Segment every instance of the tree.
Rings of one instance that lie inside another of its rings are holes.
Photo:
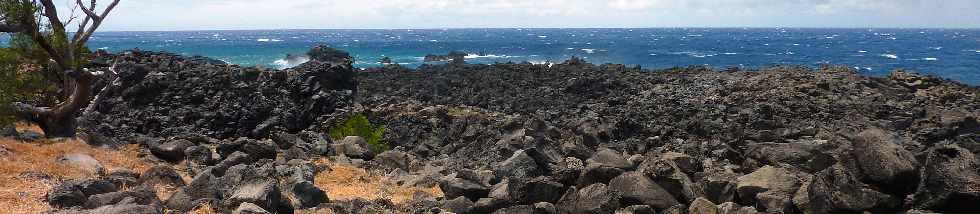
[[[0,0],[0,33],[11,33],[29,37],[31,41],[45,53],[50,63],[49,70],[60,71],[61,81],[64,97],[60,102],[51,107],[42,107],[31,104],[19,102],[12,104],[12,110],[16,117],[38,124],[48,137],[74,137],[75,133],[77,113],[90,102],[92,98],[93,84],[96,74],[84,68],[88,51],[85,45],[120,0],[114,0],[99,13],[95,12],[97,0],[90,0],[88,6],[80,0],[76,0],[71,16],[64,20],[59,17],[58,9],[51,0]],[[78,28],[70,38],[65,25],[78,23]],[[75,22],[77,17],[73,13],[79,8],[83,16],[80,22]]]

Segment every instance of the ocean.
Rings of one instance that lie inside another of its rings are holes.
[[[411,68],[422,65],[425,54],[445,54],[453,50],[469,53],[467,63],[503,63],[507,62],[558,63],[576,55],[594,63],[616,63],[642,66],[644,68],[666,68],[691,65],[710,65],[717,68],[738,67],[754,68],[776,64],[793,64],[815,66],[822,64],[847,65],[869,75],[886,75],[896,69],[904,68],[955,80],[972,85],[980,85],[980,29],[823,29],[801,28],[662,28],[640,29],[515,29],[402,29],[380,30],[269,30],[223,31],[133,32],[99,32],[91,40],[89,47],[117,52],[135,48],[145,50],[166,51],[186,55],[201,55],[240,65],[259,65],[276,68],[293,66],[284,59],[287,54],[301,54],[316,44],[324,44],[350,52],[355,58],[357,67],[379,66],[380,58],[389,57],[395,62]]]

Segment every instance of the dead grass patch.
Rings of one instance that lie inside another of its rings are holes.
[[[410,187],[404,187],[390,182],[386,182],[382,175],[374,175],[363,169],[348,165],[336,164],[332,164],[322,159],[318,164],[324,164],[329,166],[330,170],[326,170],[317,174],[314,181],[316,186],[326,191],[331,200],[343,200],[359,198],[371,200],[380,199],[388,199],[397,204],[409,201],[419,192],[427,193],[433,196],[438,197],[444,195],[437,186],[432,188]]]
[[[108,170],[119,168],[127,168],[139,172],[144,171],[153,165],[136,157],[140,148],[136,145],[129,145],[117,150],[113,150],[93,147],[78,139],[49,140],[45,139],[29,143],[3,137],[0,141],[0,146],[4,147],[11,153],[0,157],[0,207],[8,208],[4,212],[19,213],[40,213],[50,209],[43,197],[52,186],[63,180],[89,178],[97,176],[89,172],[56,163],[56,159],[60,156],[74,153],[87,154],[98,160]],[[17,129],[21,131],[27,130],[41,132],[39,127],[23,123],[17,123]],[[49,176],[51,179],[27,178],[21,174],[30,173]]]

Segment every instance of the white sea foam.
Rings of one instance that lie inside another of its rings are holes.
[[[863,50],[859,50],[858,53],[866,53],[869,51]]]
[[[924,58],[921,60],[930,61],[936,61],[939,59],[937,58]]]
[[[538,36],[538,38],[548,38],[548,36]]]
[[[583,51],[589,54],[594,54],[596,49],[580,49]]]
[[[272,41],[269,39],[261,38],[256,40],[258,42],[268,42]]]
[[[725,52],[727,53],[723,53],[723,55],[736,55],[739,53],[729,52]]]
[[[470,54],[464,57],[464,58],[468,59],[485,58],[507,58],[520,57],[518,56],[498,55],[491,54],[481,55],[474,54]]]
[[[273,64],[278,69],[285,69],[294,67],[306,62],[308,62],[310,59],[306,56],[287,55],[287,57],[285,58],[274,61]]]
[[[898,59],[899,57],[898,55],[894,54],[882,54],[881,56],[891,59]]]

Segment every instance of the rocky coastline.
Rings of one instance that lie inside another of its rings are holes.
[[[793,66],[778,66],[754,70],[718,70],[697,66],[652,71],[612,64],[596,65],[576,59],[553,65],[513,64],[480,65],[453,63],[408,69],[397,65],[357,70],[348,54],[320,46],[307,63],[283,71],[223,64],[219,61],[154,52],[138,51],[106,55],[105,61],[119,61],[116,77],[102,79],[99,86],[109,85],[79,120],[87,143],[110,148],[139,144],[142,158],[161,164],[141,173],[112,169],[93,179],[64,181],[44,196],[56,213],[184,213],[206,204],[220,213],[803,213],[967,213],[980,209],[980,88],[900,70],[886,77],[870,77],[844,67],[827,66],[815,69]],[[329,199],[327,189],[317,186],[316,173],[332,170],[320,160],[342,163],[378,173],[403,186],[438,187],[443,195],[421,195],[399,204],[389,200]],[[374,155],[361,137],[330,139],[329,129],[356,112],[387,128],[383,138],[393,149]],[[180,188],[167,198],[160,198],[144,185],[163,182]],[[93,69],[106,69],[98,62]]]

